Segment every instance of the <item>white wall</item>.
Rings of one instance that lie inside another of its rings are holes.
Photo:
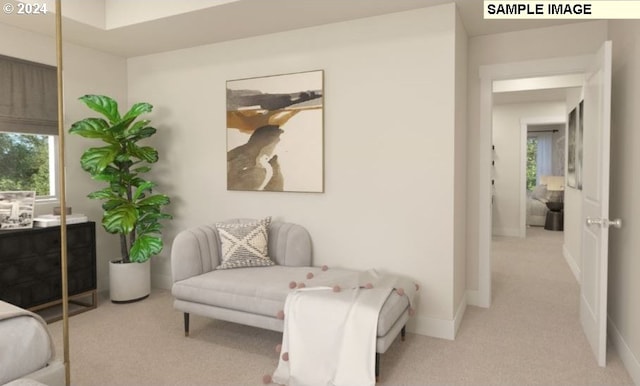
[[[495,181],[494,190],[494,200],[492,210],[492,227],[494,235],[520,237],[524,221],[521,214],[521,207],[523,199],[524,180],[522,174],[526,155],[522,151],[522,142],[527,140],[523,136],[521,125],[523,121],[543,120],[555,118],[564,119],[565,113],[565,104],[561,102],[547,102],[545,103],[520,103],[497,105],[493,107],[493,142],[495,149],[492,153],[494,157],[493,176]]]
[[[635,384],[640,384],[640,304],[639,300],[640,288],[640,256],[640,203],[637,196],[640,189],[640,180],[638,172],[640,168],[640,132],[638,128],[640,124],[640,28],[640,22],[635,21],[609,21],[609,36],[613,42],[613,76],[612,101],[610,199],[610,218],[622,218],[623,228],[610,230],[609,255],[609,294],[608,298],[609,310],[609,335]]]
[[[101,93],[110,95],[120,100],[126,100],[126,63],[124,59],[72,44],[63,44],[63,72],[65,119],[65,128],[69,128],[72,123],[91,114],[90,110],[81,105],[77,98],[88,93]],[[118,256],[117,237],[105,233],[100,224],[102,212],[99,202],[87,199],[86,195],[100,187],[80,168],[79,161],[80,157],[85,148],[89,147],[90,142],[77,136],[65,135],[65,150],[67,170],[67,205],[72,206],[73,212],[86,214],[90,219],[97,222],[96,230],[97,236],[97,266],[98,290],[106,290],[108,286],[108,261]],[[56,66],[55,40],[49,37],[5,25],[0,23],[0,54]],[[38,205],[35,213],[51,213],[53,205]]]
[[[456,330],[460,323],[467,304],[466,293],[466,258],[467,254],[466,235],[466,191],[467,167],[466,150],[467,144],[466,113],[467,106],[466,102],[467,96],[467,60],[468,40],[466,32],[459,16],[456,16],[456,53],[455,62],[456,68],[455,81],[456,97],[455,106],[455,150],[454,171],[455,175],[454,188],[454,273],[453,281],[454,287],[454,299]]]
[[[607,37],[607,21],[594,21],[553,27],[498,34],[479,36],[469,39],[468,86],[468,148],[467,157],[468,161],[467,202],[468,211],[467,216],[468,225],[467,232],[468,259],[467,264],[467,289],[473,290],[478,288],[479,266],[479,254],[483,246],[479,237],[479,232],[490,224],[481,224],[479,219],[481,185],[479,179],[483,167],[480,163],[481,157],[480,108],[480,81],[479,72],[480,66],[571,56],[593,54]],[[490,205],[490,201],[483,204]]]
[[[171,211],[176,219],[168,224],[165,232],[169,247],[153,264],[155,285],[169,286],[170,241],[177,232],[188,227],[234,217],[260,217],[270,215],[278,219],[302,224],[310,230],[314,245],[314,264],[364,269],[375,268],[410,276],[422,285],[416,321],[410,328],[420,333],[450,337],[454,311],[454,246],[455,54],[455,5],[450,4],[436,7],[151,55],[128,59],[129,101],[145,100],[156,106],[152,119],[159,130],[155,140],[161,155],[155,174],[161,190],[172,197]],[[234,79],[311,70],[323,69],[325,76],[324,146],[325,193],[319,194],[226,191],[225,82]]]

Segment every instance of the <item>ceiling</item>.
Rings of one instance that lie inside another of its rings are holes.
[[[455,2],[461,18],[469,36],[476,36],[569,23],[569,20],[483,20],[482,0],[239,0],[226,2],[218,0],[199,0],[200,4],[210,1],[212,5],[198,10],[159,18],[116,28],[108,29],[93,26],[65,17],[63,23],[64,40],[124,57],[130,57],[267,34],[421,8]],[[52,36],[56,28],[52,12],[41,16],[8,14],[1,12],[0,23]],[[98,7],[111,0],[82,0],[97,2]],[[148,0],[148,4],[161,5],[159,0]],[[61,3],[65,15],[65,0]],[[18,0],[4,0],[15,4]]]
[[[572,89],[568,87],[566,88],[542,89],[536,90],[516,91],[512,92],[496,93],[493,94],[493,105],[517,104],[549,102],[565,102],[566,100],[567,92]]]

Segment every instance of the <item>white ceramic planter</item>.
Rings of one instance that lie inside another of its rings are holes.
[[[151,290],[150,259],[143,263],[130,263],[126,264],[118,263],[119,260],[112,260],[109,264],[110,300],[115,303],[123,303],[139,301],[145,298],[150,294]]]

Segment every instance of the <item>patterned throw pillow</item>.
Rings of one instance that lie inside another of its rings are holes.
[[[257,222],[226,224],[222,223],[216,224],[221,243],[221,251],[222,263],[215,269],[224,269],[271,266],[276,264],[268,257],[268,227],[272,218],[268,217]]]
[[[540,184],[535,187],[532,193],[532,198],[533,198],[546,203],[547,202],[549,197],[548,196],[547,185],[545,184]]]

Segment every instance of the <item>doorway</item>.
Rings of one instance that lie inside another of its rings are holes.
[[[534,226],[544,227],[548,209],[546,204],[549,200],[562,201],[562,193],[564,170],[564,139],[567,104],[566,88],[532,90],[493,94],[492,126],[492,236],[526,237],[527,227]],[[558,184],[550,184],[547,180],[554,182],[558,179]]]
[[[576,76],[586,73],[592,56],[579,56],[515,63],[484,66],[480,68],[480,159],[479,178],[480,183],[478,195],[480,203],[492,203],[493,188],[492,183],[492,113],[494,102],[494,91],[504,86],[503,92],[531,90],[531,88],[516,90],[508,87],[519,87],[516,85],[528,82],[516,82],[522,79],[529,80],[533,79],[571,75]],[[482,307],[489,307],[491,303],[491,258],[492,218],[492,205],[480,205],[478,213],[478,293],[473,304]],[[577,84],[565,85],[575,87]]]
[[[576,230],[580,247],[574,251],[581,260],[580,271],[580,319],[582,326],[600,366],[606,366],[607,307],[608,231],[610,225],[620,227],[620,220],[609,220],[609,188],[611,95],[612,42],[606,40],[594,55],[480,67],[480,186],[478,194],[481,202],[490,195],[491,189],[489,154],[491,135],[493,99],[492,95],[494,82],[498,81],[544,75],[584,74],[583,100],[579,104],[584,106],[584,137],[581,143],[575,143],[572,148],[583,166],[575,169],[581,171],[582,188],[579,184],[575,189],[577,211],[574,219],[575,225],[566,228],[571,231]],[[476,305],[489,307],[491,303],[491,272],[490,231],[482,231],[483,226],[490,229],[491,219],[490,205],[479,205],[478,212],[479,281]]]
[[[523,122],[522,128],[524,145],[522,178],[524,182],[521,187],[524,201],[522,205],[525,212],[521,226],[526,231],[534,227],[541,227],[547,231],[562,232],[564,228],[564,195],[566,140],[565,130],[566,124],[561,118],[542,123]]]

